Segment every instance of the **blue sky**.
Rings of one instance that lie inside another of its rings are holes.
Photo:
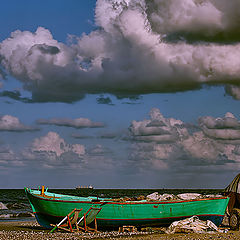
[[[18,29],[24,31],[35,31],[38,26],[46,27],[50,29],[54,37],[60,41],[65,42],[68,34],[80,35],[84,32],[90,32],[94,27],[94,10],[96,2],[95,0],[84,1],[69,0],[66,4],[66,0],[52,1],[38,1],[24,0],[20,3],[16,0],[11,0],[9,1],[2,1],[1,4],[2,13],[1,16],[1,21],[0,25],[2,30],[1,33],[1,40],[3,40],[9,36],[11,32]]]
[[[44,184],[50,187],[71,188],[80,185],[92,185],[98,188],[224,188],[238,172],[240,157],[239,87],[240,71],[238,63],[240,35],[232,18],[239,15],[235,10],[238,2],[232,0],[234,8],[225,8],[225,4],[211,0],[185,5],[176,1],[170,1],[165,5],[160,1],[156,1],[156,5],[153,9],[150,1],[141,0],[138,5],[134,0],[123,1],[119,0],[77,1],[79,0],[23,1],[1,1],[0,32],[0,108],[0,188],[21,188],[25,186],[35,187]],[[175,14],[176,9],[182,9],[182,16]],[[186,18],[188,12],[191,16]]]

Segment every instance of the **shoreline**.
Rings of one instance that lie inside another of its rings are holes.
[[[240,239],[240,231],[229,231],[226,233],[203,233],[199,234],[193,233],[183,233],[167,234],[163,232],[163,228],[151,228],[151,231],[147,232],[142,232],[144,231],[133,233],[129,232],[119,233],[118,231],[104,232],[100,230],[99,232],[94,234],[78,232],[70,233],[57,231],[53,233],[49,233],[49,229],[42,228],[35,220],[31,221],[4,221],[0,222],[0,240],[11,239],[27,239],[31,240],[46,239],[81,239],[96,239],[94,240],[103,239],[119,239],[123,240],[128,239],[153,240],[157,239],[164,240],[162,239],[188,240],[193,239],[197,240],[224,239]]]

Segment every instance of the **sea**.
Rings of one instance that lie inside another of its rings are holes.
[[[103,197],[110,198],[121,198],[128,197],[133,199],[138,197],[142,195],[146,196],[155,192],[162,194],[166,193],[175,195],[183,193],[199,193],[203,195],[214,194],[220,194],[224,191],[221,189],[95,189],[82,188],[78,189],[48,189],[48,192],[51,192],[84,197],[89,196]],[[24,189],[0,189],[0,221],[34,221],[35,219],[32,210],[25,193]]]

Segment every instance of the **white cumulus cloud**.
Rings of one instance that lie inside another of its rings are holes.
[[[40,130],[34,127],[28,126],[27,126],[20,122],[20,120],[16,117],[9,115],[5,115],[0,117],[0,131],[15,131],[19,132],[26,131],[31,131]]]
[[[53,169],[51,168],[58,169],[82,170],[87,171],[90,169],[96,171],[110,169],[113,167],[112,154],[111,150],[99,144],[93,147],[88,148],[84,145],[80,144],[70,144],[65,141],[58,133],[54,132],[48,132],[46,135],[38,138],[35,138],[29,146],[23,149],[19,155],[22,160],[25,164],[29,163],[33,167]]]
[[[147,169],[146,166],[152,166],[153,169],[166,169],[173,168],[177,171],[179,169],[192,169],[205,166],[207,171],[209,167],[214,166],[218,169],[223,167],[227,169],[235,169],[240,163],[240,145],[239,136],[240,122],[236,119],[232,113],[226,113],[223,118],[214,118],[210,116],[207,116],[199,118],[199,124],[194,131],[188,131],[187,127],[188,125],[178,120],[170,118],[166,118],[160,113],[159,109],[152,109],[150,113],[150,120],[145,120],[137,122],[134,120],[129,128],[132,142],[130,158],[136,165],[143,169]]]
[[[212,117],[203,117],[199,119],[199,123],[205,135],[206,135],[211,138],[215,138],[221,140],[240,140],[240,123],[235,117],[232,113],[226,113],[225,117],[221,118],[216,118],[216,119]]]
[[[83,145],[77,144],[71,145],[66,143],[57,133],[53,132],[49,132],[47,135],[39,138],[37,138],[33,141],[32,146],[32,150],[33,152],[44,153],[51,155],[53,154],[57,157],[59,157],[66,152],[71,152],[75,153],[80,156],[85,154],[85,148]]]
[[[188,136],[188,132],[186,128],[184,127],[183,126],[183,122],[180,120],[176,120],[172,118],[168,119],[164,118],[164,116],[160,113],[159,109],[154,108],[150,112],[150,120],[146,120],[138,122],[134,120],[129,128],[129,129],[132,134],[134,138],[134,140],[143,141],[150,141],[163,143],[168,142],[174,142],[178,139],[180,139]]]
[[[95,14],[95,21],[99,28],[89,34],[84,34],[80,37],[75,37],[77,42],[70,45],[63,44],[54,39],[50,31],[40,26],[34,33],[27,31],[18,31],[12,32],[11,37],[0,42],[0,64],[2,68],[22,82],[24,88],[31,92],[33,101],[62,101],[71,102],[83,98],[85,93],[103,93],[107,92],[116,94],[127,93],[143,94],[143,93],[181,91],[198,88],[203,84],[223,84],[235,86],[239,85],[240,73],[240,60],[239,56],[240,48],[240,32],[238,26],[238,20],[240,16],[240,5],[238,0],[231,0],[227,3],[223,0],[165,0],[97,0]],[[229,94],[237,95],[232,87],[232,91],[225,91]]]

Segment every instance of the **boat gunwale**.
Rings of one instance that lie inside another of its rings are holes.
[[[53,199],[47,198],[46,198],[43,196],[38,196],[33,193],[32,194],[28,188],[27,190],[28,194],[29,194],[33,197],[46,201],[56,202],[73,203],[87,203],[103,205],[108,204],[114,204],[118,205],[129,204],[129,205],[134,204],[168,204],[189,202],[202,201],[215,200],[226,199],[229,197],[225,196],[213,198],[191,199],[187,200],[163,201],[159,201],[155,200],[151,201],[131,201],[121,202],[117,202],[113,200],[111,201],[112,200],[94,201],[84,201],[70,200],[66,200],[54,199],[54,197],[51,198]],[[67,196],[69,196],[68,194]]]

